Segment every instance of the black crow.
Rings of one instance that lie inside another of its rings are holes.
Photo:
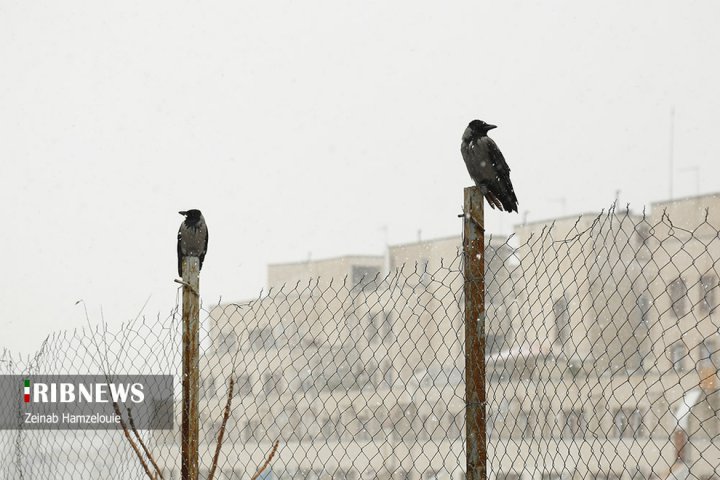
[[[487,131],[497,127],[480,120],[474,120],[469,123],[462,137],[461,152],[468,171],[472,179],[479,188],[492,208],[497,208],[502,211],[517,212],[518,202],[509,176],[510,170],[501,152],[494,141],[487,135]]]
[[[180,226],[177,239],[178,271],[179,276],[182,277],[182,259],[185,257],[198,257],[201,270],[206,253],[208,242],[208,230],[203,216],[200,210],[194,209],[186,211],[180,211],[179,213],[186,217]]]

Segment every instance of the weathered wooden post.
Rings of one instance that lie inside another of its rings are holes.
[[[484,267],[484,197],[477,187],[464,188],[464,215],[463,238],[464,269],[465,330],[466,394],[466,480],[487,480],[486,464],[487,457],[486,442],[486,406],[485,383],[485,315],[484,300],[485,290]]]
[[[199,282],[200,262],[198,257],[184,257],[182,261],[183,295],[182,320],[183,324],[182,343],[183,347],[182,362],[182,409],[181,442],[181,480],[198,480],[199,412],[198,413],[199,386]]]

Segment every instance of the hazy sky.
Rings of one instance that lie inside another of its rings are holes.
[[[111,326],[134,316],[149,295],[148,315],[165,314],[175,303],[177,210],[200,207],[209,223],[210,245],[202,275],[205,302],[256,297],[266,280],[266,264],[353,253],[381,254],[387,225],[390,243],[414,241],[420,228],[423,238],[458,234],[462,188],[470,183],[458,149],[462,132],[469,120],[479,118],[500,126],[491,132],[511,166],[521,215],[488,213],[488,230],[508,233],[527,210],[529,221],[605,208],[621,189],[621,200],[637,207],[668,197],[670,110],[675,107],[675,196],[696,194],[695,166],[700,168],[700,192],[720,191],[720,70],[718,66],[720,1],[559,2],[380,2],[304,1],[230,2],[37,0],[30,2],[0,0],[0,191],[3,212],[0,233],[4,271],[0,277],[0,345],[27,352],[35,349],[48,332],[86,323],[78,299],[84,300],[94,321],[100,321],[100,306]]]

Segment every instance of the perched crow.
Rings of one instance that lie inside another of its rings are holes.
[[[182,261],[184,257],[198,257],[201,270],[206,253],[208,242],[208,230],[203,216],[200,210],[193,209],[186,211],[180,211],[179,213],[186,217],[180,226],[177,239],[178,273],[182,278]]]
[[[471,178],[480,189],[491,207],[510,212],[517,211],[518,202],[509,176],[510,170],[502,154],[494,141],[487,135],[487,131],[497,127],[480,120],[474,120],[469,123],[462,137],[461,152]]]

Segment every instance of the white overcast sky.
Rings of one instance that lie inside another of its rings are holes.
[[[507,234],[527,210],[529,221],[606,208],[621,189],[620,199],[637,207],[668,197],[670,110],[675,106],[675,195],[696,194],[695,167],[700,169],[700,192],[720,191],[720,35],[717,28],[720,1],[579,1],[421,2],[267,1],[263,2],[0,0],[0,179],[2,270],[0,277],[0,346],[31,352],[50,331],[84,325],[83,298],[94,321],[100,320],[100,307],[111,326],[133,317],[149,295],[148,315],[165,314],[175,304],[176,234],[182,209],[201,208],[210,226],[210,244],[201,281],[206,302],[255,297],[266,282],[266,264],[347,254],[382,254],[386,224],[390,243],[414,241],[420,228],[424,238],[458,234],[462,188],[470,183],[459,152],[460,135],[473,117],[500,125],[491,132],[510,164],[522,215],[488,213],[488,230]]]

